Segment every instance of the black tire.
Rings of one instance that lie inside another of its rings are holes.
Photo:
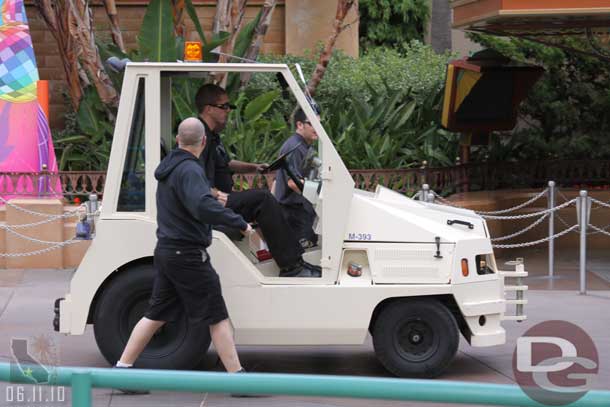
[[[145,313],[152,290],[153,282],[155,273],[152,264],[140,264],[121,271],[109,284],[101,295],[95,311],[94,324],[95,339],[102,354],[110,364],[114,365],[120,357],[134,326]],[[134,366],[140,368],[169,369],[194,369],[199,365],[208,349],[210,344],[210,336],[208,326],[203,324],[191,325],[184,314],[180,320],[166,323],[155,335],[137,360]]]
[[[432,378],[441,374],[449,365],[457,352],[459,341],[459,333],[458,326],[454,317],[444,305],[433,299],[417,299],[415,300],[406,300],[392,303],[382,310],[373,327],[373,342],[376,355],[381,364],[390,372],[399,377],[411,377]]]

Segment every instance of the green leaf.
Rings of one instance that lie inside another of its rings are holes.
[[[410,119],[414,112],[417,106],[415,101],[411,101],[410,103],[406,105],[403,109],[404,111],[401,116],[400,119],[395,122],[390,128],[392,131],[399,129]]]
[[[179,93],[172,93],[172,99],[174,110],[176,114],[178,122],[194,115],[194,108],[192,102],[186,99],[183,94]]]
[[[256,27],[260,21],[262,14],[262,7],[256,17],[242,28],[238,34],[236,39],[234,48],[233,53],[236,56],[243,57],[251,44],[255,31]]]
[[[76,135],[74,136],[69,136],[58,139],[55,139],[54,142],[57,146],[58,145],[66,143],[72,143],[85,140],[87,139],[87,137],[82,135]],[[70,147],[71,146],[66,146],[66,148]]]
[[[215,62],[217,57],[213,54],[211,54],[211,51],[220,46],[224,44],[230,37],[230,33],[226,32],[220,32],[213,37],[210,41],[203,46],[202,55],[203,53],[203,62]]]
[[[274,90],[263,94],[257,97],[247,104],[244,113],[245,120],[254,122],[258,120],[271,106],[280,95],[280,91]]]
[[[143,20],[138,38],[138,43],[140,51],[140,57],[151,62],[176,62],[176,47],[173,18],[171,6],[169,0],[151,0],[148,6]]]
[[[182,60],[184,56],[184,51],[185,41],[183,37],[180,37],[176,36],[175,39],[175,46],[177,58],[178,59]]]
[[[86,134],[91,137],[103,135],[104,129],[101,124],[104,120],[101,114],[96,108],[102,105],[96,90],[92,87],[86,88],[84,96],[80,103],[77,115],[77,122],[80,129]]]
[[[185,0],[185,6],[187,13],[193,22],[201,40],[202,44],[205,46],[207,43],[204,33],[195,9],[193,5],[191,0]]]

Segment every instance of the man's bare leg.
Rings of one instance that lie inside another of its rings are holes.
[[[131,366],[142,352],[158,329],[165,324],[165,321],[156,321],[143,317],[135,326],[131,334],[127,344],[123,352],[119,361],[122,365]]]
[[[228,318],[218,323],[209,326],[212,341],[217,352],[224,366],[229,373],[233,373],[242,369],[235,346],[233,335],[233,330]]]

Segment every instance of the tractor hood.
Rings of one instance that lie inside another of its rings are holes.
[[[354,191],[344,241],[349,242],[364,241],[394,243],[434,243],[436,237],[440,237],[442,243],[456,243],[464,241],[480,241],[491,250],[488,230],[484,219],[478,215],[474,211],[418,201],[413,200],[401,194],[379,185],[374,193],[358,190]]]

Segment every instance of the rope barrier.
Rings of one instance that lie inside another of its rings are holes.
[[[554,235],[538,240],[530,242],[502,245],[492,245],[493,248],[509,249],[514,248],[519,248],[532,246],[547,242],[552,239],[556,239],[578,228],[579,227],[578,223],[572,226],[572,227]]]
[[[565,235],[569,233],[575,233],[580,234],[579,225],[571,225],[557,212],[560,210],[570,206],[579,201],[579,198],[570,199],[560,190],[555,188],[553,183],[553,192],[557,193],[563,200],[563,203],[555,207],[527,214],[514,215],[510,216],[499,216],[499,215],[513,212],[526,207],[530,205],[549,193],[550,188],[546,188],[535,196],[528,200],[511,208],[495,211],[473,211],[484,218],[491,220],[518,220],[539,217],[535,222],[518,231],[508,235],[489,239],[493,242],[499,242],[508,240],[524,234],[544,222],[551,214],[558,219],[565,228],[562,232],[535,241],[512,244],[493,244],[493,248],[511,249],[532,246],[547,242]],[[590,223],[588,226],[595,231],[585,233],[589,235],[603,234],[610,237],[610,225],[601,228]],[[430,191],[439,202],[445,205],[457,208],[466,209],[442,197],[434,191]],[[605,202],[589,197],[590,202],[599,206],[590,209],[610,208],[610,202]],[[416,194],[416,196],[421,196],[421,191]]]
[[[101,210],[95,209],[92,213],[87,212],[87,205],[83,203],[76,209],[68,211],[62,214],[56,215],[34,211],[21,207],[1,197],[0,198],[0,203],[3,203],[23,213],[35,216],[46,217],[47,219],[26,224],[10,225],[0,224],[0,229],[12,234],[18,238],[39,244],[49,245],[50,246],[42,249],[19,253],[0,253],[0,258],[24,257],[43,254],[57,249],[83,241],[83,239],[70,238],[64,241],[50,241],[39,239],[19,233],[15,230],[30,228],[42,225],[56,221],[66,219],[77,216],[86,215],[89,219],[98,217]]]
[[[609,233],[606,229],[610,228],[610,225],[609,225],[604,228],[599,228],[596,226],[592,224],[588,224],[588,227],[590,227],[596,231],[595,234],[596,234],[600,233],[605,235],[610,236],[610,231]],[[592,232],[591,234],[593,234]]]
[[[519,231],[509,235],[501,237],[491,239],[492,242],[497,241],[501,241],[508,240],[515,237],[525,233],[544,221],[549,215],[548,213],[544,215],[539,219],[530,225],[523,229]]]
[[[609,208],[610,208],[610,203],[604,202],[591,197],[589,198],[593,204],[594,203],[595,203],[602,207]]]
[[[540,216],[558,211],[575,203],[578,200],[575,198],[556,207],[537,212],[527,214],[510,216],[497,216],[481,215],[484,219],[501,220],[512,220],[525,219]]]
[[[0,203],[4,203],[4,204],[24,213],[36,216],[46,217],[53,218],[53,220],[57,219],[68,218],[73,216],[77,216],[80,212],[81,208],[85,204],[81,204],[78,209],[72,210],[60,215],[50,215],[47,213],[45,213],[34,211],[20,207],[1,197],[0,198]]]
[[[478,214],[483,215],[497,215],[505,213],[509,213],[523,208],[530,205],[531,204],[547,194],[548,192],[548,188],[547,188],[534,197],[527,201],[521,204],[514,207],[502,210],[496,211],[485,212],[483,211],[477,211]]]

